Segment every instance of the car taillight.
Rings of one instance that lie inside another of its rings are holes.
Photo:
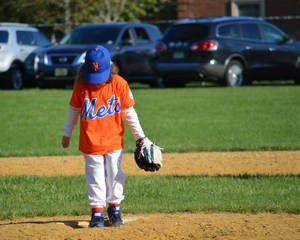
[[[192,45],[191,50],[195,51],[196,50],[209,51],[218,49],[217,48],[217,42],[213,40],[207,40],[209,41],[205,41]]]
[[[162,51],[166,49],[166,45],[162,42],[158,42],[156,45],[156,50],[158,51]]]

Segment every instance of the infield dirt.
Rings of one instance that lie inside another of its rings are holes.
[[[124,214],[125,225],[119,228],[106,227],[99,229],[92,229],[79,226],[78,222],[85,223],[89,221],[90,216],[72,216],[24,218],[0,221],[0,240],[25,239],[35,239],[56,240],[60,239],[77,240],[100,239],[141,240],[160,239],[164,240],[195,239],[269,239],[300,240],[300,215],[288,214],[273,214],[269,213],[253,214],[207,213],[196,213],[154,214],[138,215]],[[163,175],[239,175],[243,174],[254,175],[300,175],[300,151],[273,151],[271,152],[229,152],[207,153],[164,154],[164,167],[156,174]],[[0,158],[0,175],[40,175],[44,176],[67,175],[84,175],[84,164],[82,156],[55,157],[36,157]],[[145,173],[137,168],[134,162],[132,154],[125,154],[123,159],[122,168],[126,175],[146,175],[154,173]]]

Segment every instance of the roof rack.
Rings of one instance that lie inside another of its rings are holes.
[[[202,22],[206,21],[215,22],[222,21],[239,19],[240,20],[252,20],[259,19],[261,18],[250,17],[238,16],[240,17],[230,16],[224,16],[206,17],[199,16],[197,17],[191,18],[187,18],[181,19],[175,22],[178,23],[185,23]]]
[[[31,25],[29,24],[22,23],[8,22],[0,22],[0,26],[9,26],[24,27],[31,27]]]

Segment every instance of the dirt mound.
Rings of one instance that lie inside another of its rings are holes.
[[[72,217],[30,218],[22,219],[15,221],[4,221],[0,222],[0,239],[5,240],[27,239],[30,240],[40,239],[47,240],[58,240],[62,239],[75,240],[101,239],[110,240],[122,239],[123,240],[140,240],[169,239],[176,240],[189,239],[193,240],[204,239],[256,239],[269,240],[274,239],[295,240],[300,239],[300,215],[276,214],[259,214],[255,215],[247,214],[216,214],[194,213],[178,213],[176,214],[157,214],[133,216],[134,215],[124,215],[125,225],[119,228],[106,227],[99,229],[94,229],[78,226],[78,222],[88,222],[90,216]]]
[[[53,240],[65,239],[72,240],[104,239],[137,240],[170,239],[174,240],[185,239],[265,239],[300,240],[300,215],[286,214],[239,214],[217,213],[178,213],[174,214],[124,215],[125,225],[119,228],[106,227],[99,229],[86,228],[90,216],[70,217],[63,216],[53,217],[42,217],[0,221],[0,240],[6,240],[25,239],[32,240],[36,239]],[[156,174],[165,175],[238,175],[242,174],[255,175],[300,175],[300,151],[280,151],[278,152],[235,152],[171,154],[164,154],[164,167]],[[84,162],[82,156],[67,156],[65,157],[37,157],[15,158],[0,158],[0,175],[40,175],[44,176],[65,175],[84,175]],[[138,169],[134,162],[132,154],[125,154],[122,164],[123,169],[126,175],[136,175],[149,174]]]

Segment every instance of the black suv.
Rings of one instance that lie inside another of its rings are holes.
[[[161,82],[166,86],[183,86],[188,81],[200,80],[213,81],[217,81],[232,86],[239,86],[243,84],[250,84],[252,80],[257,80],[294,79],[297,84],[300,80],[300,43],[291,39],[289,36],[273,25],[260,19],[248,17],[221,17],[217,18],[195,19],[185,19],[177,22],[168,28],[161,41],[157,42],[156,70]]]
[[[78,68],[84,61],[85,56],[87,49],[96,44],[100,44],[107,48],[110,52],[112,60],[117,64],[120,70],[120,75],[124,77],[127,81],[139,81],[153,85],[156,85],[155,69],[154,65],[155,47],[156,42],[162,37],[160,30],[155,26],[150,24],[136,23],[124,23],[87,24],[78,27],[68,34],[60,41],[59,45],[49,48],[37,56],[38,68],[37,76],[39,87],[58,86],[73,82]]]

